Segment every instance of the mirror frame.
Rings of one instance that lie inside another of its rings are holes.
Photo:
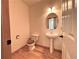
[[[49,22],[48,24],[49,20],[49,19],[54,18],[56,18],[57,22],[56,28],[57,28],[59,20],[58,21],[58,17],[55,13],[52,13],[48,14],[46,21],[46,28],[49,29],[49,24],[48,26]]]

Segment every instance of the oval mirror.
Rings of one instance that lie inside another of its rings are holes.
[[[54,13],[50,13],[47,17],[47,29],[52,30],[56,29],[58,24],[58,18],[56,14]]]

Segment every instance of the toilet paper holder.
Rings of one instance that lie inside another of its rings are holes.
[[[16,39],[19,39],[20,37],[20,35],[16,35]]]

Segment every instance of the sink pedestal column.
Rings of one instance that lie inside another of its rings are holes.
[[[53,53],[54,49],[54,40],[52,39],[50,39],[50,53]]]

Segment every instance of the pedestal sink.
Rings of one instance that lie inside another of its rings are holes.
[[[54,39],[60,35],[58,33],[54,33],[48,32],[50,33],[46,33],[46,35],[50,40],[50,53],[53,53],[54,49]]]
[[[62,22],[55,13],[51,13],[47,16],[46,25],[47,29],[48,29],[46,33],[46,36],[49,38],[50,42],[50,52],[51,54],[54,50],[54,39],[59,36],[62,32],[62,27],[61,29],[62,25],[61,27],[62,23]]]

